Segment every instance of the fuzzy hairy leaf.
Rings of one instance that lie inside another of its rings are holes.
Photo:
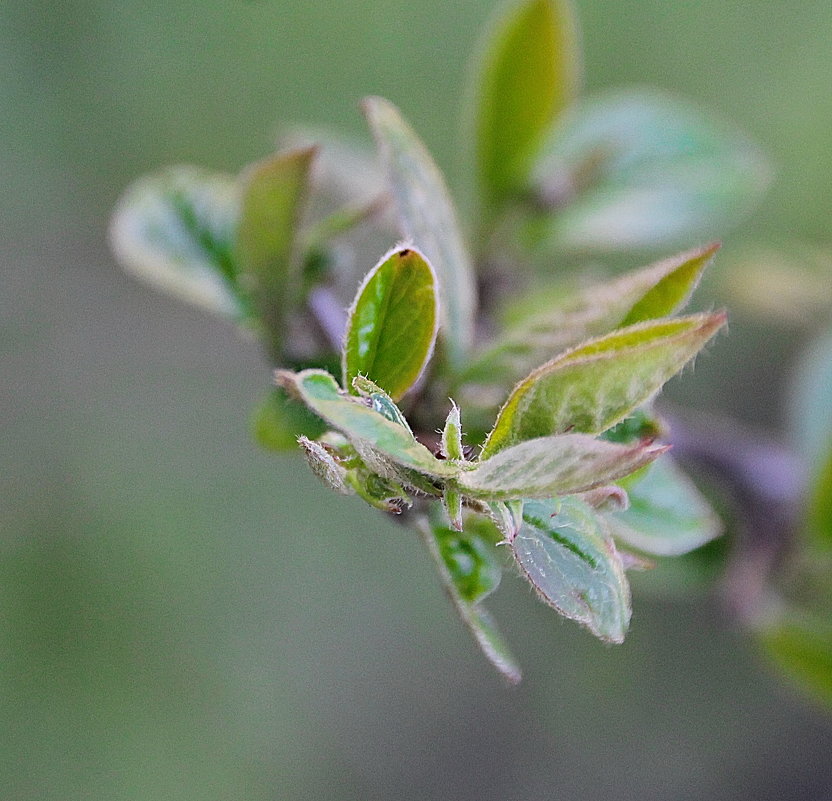
[[[611,531],[616,540],[629,547],[648,554],[660,556],[674,556],[683,554],[701,546],[720,535],[722,528],[721,523],[693,483],[676,465],[669,455],[650,464],[646,469],[620,482],[629,497],[629,507],[613,511],[608,516]]]
[[[160,289],[208,310],[238,320],[245,317],[245,304],[237,285],[237,274],[232,252],[239,207],[239,194],[233,176],[183,165],[167,168],[138,180],[125,191],[113,215],[110,230],[110,243],[116,259],[129,272]]]
[[[580,101],[552,138],[548,156],[539,173],[544,195],[553,192],[559,208],[546,222],[550,238],[557,247],[578,251],[619,251],[626,248],[648,248],[674,245],[694,238],[722,233],[751,209],[768,185],[770,170],[763,156],[753,144],[731,127],[711,119],[690,104],[659,92],[627,88]]]
[[[263,325],[268,347],[273,360],[280,361],[287,314],[298,301],[299,281],[295,249],[300,218],[308,194],[310,170],[316,152],[315,148],[304,148],[277,154],[249,167],[241,176],[241,213],[237,236],[236,256],[241,274]]]
[[[455,475],[458,470],[453,465],[438,459],[405,428],[364,403],[361,399],[352,397],[341,392],[335,379],[324,370],[310,369],[298,373],[282,370],[276,374],[277,382],[296,397],[303,401],[309,409],[349,439],[364,457],[367,445],[397,465],[431,477],[445,477]]]
[[[556,495],[568,495],[586,491],[612,482],[644,466],[664,452],[667,447],[637,444],[633,445],[619,445],[582,434],[564,434],[557,436],[543,437],[525,441],[502,450],[495,455],[477,464],[476,469],[460,474],[459,485],[464,494],[485,501],[510,500],[520,498],[550,498]]]
[[[398,400],[418,380],[432,353],[438,325],[438,303],[436,278],[431,266],[418,251],[408,248],[400,248],[389,252],[365,278],[350,309],[342,355],[344,386],[351,388],[354,377],[365,376],[383,388],[394,400]]]
[[[475,131],[477,170],[480,186],[488,201],[498,201],[526,184],[535,159],[555,119],[576,98],[581,72],[575,15],[570,0],[522,0],[507,7],[496,20],[483,52],[479,71],[480,82],[477,88]]]
[[[655,263],[602,284],[594,285],[549,304],[545,311],[529,314],[528,309],[535,299],[518,302],[517,307],[526,307],[521,320],[510,326],[500,341],[476,359],[466,371],[465,378],[472,380],[487,379],[497,373],[516,380],[526,372],[565,348],[573,346],[587,339],[605,334],[618,327],[670,315],[680,310],[688,301],[704,271],[719,248],[719,244],[712,244]]]
[[[509,683],[516,684],[522,679],[520,669],[488,612],[479,603],[495,589],[499,582],[501,570],[493,552],[493,547],[472,531],[461,533],[435,521],[422,520],[419,527],[429,551],[436,565],[446,591],[465,625],[471,632],[484,654]]]
[[[464,242],[457,216],[443,177],[424,145],[393,104],[381,98],[371,97],[364,100],[364,109],[389,177],[402,234],[424,253],[436,272],[440,287],[441,336],[446,345],[447,355],[451,365],[459,369],[472,345],[475,308],[475,286],[471,260]]]
[[[716,313],[641,323],[588,342],[564,353],[534,371],[517,385],[500,411],[483,450],[483,458],[487,458],[504,448],[522,441],[569,431],[597,434],[609,428],[650,399],[666,381],[683,368],[725,323],[725,313]]]
[[[546,501],[529,501],[524,504],[523,524],[510,546],[519,566],[544,601],[566,617],[575,620],[605,642],[619,643],[623,641],[630,619],[630,593],[621,560],[600,516],[587,504],[574,496]]]

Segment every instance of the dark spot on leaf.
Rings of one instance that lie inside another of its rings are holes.
[[[405,249],[400,250],[398,254],[400,258],[404,258],[410,255],[411,254],[411,250],[407,248],[403,248]]]

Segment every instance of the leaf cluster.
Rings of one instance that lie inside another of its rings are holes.
[[[527,285],[541,262],[554,264],[566,254],[651,249],[697,238],[729,223],[753,203],[765,184],[765,162],[742,136],[677,100],[641,90],[624,90],[605,97],[582,97],[577,25],[567,0],[520,0],[501,10],[483,44],[471,91],[474,209],[464,221],[430,152],[396,106],[383,98],[367,97],[362,106],[376,145],[376,160],[325,135],[321,145],[294,144],[231,177],[191,167],[170,167],[129,187],[114,215],[111,240],[123,266],[164,288],[231,318],[260,338],[277,375],[276,386],[255,417],[255,436],[269,448],[299,444],[313,472],[330,488],[397,515],[423,536],[453,603],[489,659],[512,682],[520,679],[518,667],[482,603],[499,584],[505,554],[546,603],[608,642],[622,642],[630,620],[630,593],[624,569],[649,565],[649,556],[685,553],[718,535],[720,526],[707,504],[665,453],[663,424],[651,405],[664,384],[693,360],[725,323],[724,312],[680,315],[718,246],[697,248],[601,283],[567,286],[562,283],[509,298],[499,287]],[[367,238],[398,242],[368,271],[342,245]]]

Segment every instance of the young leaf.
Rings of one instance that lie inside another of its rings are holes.
[[[720,245],[716,243],[705,247],[685,252],[602,284],[596,284],[551,304],[542,312],[530,314],[526,311],[521,321],[510,326],[502,339],[474,361],[464,374],[466,379],[477,380],[498,374],[516,379],[552,354],[591,338],[607,333],[618,327],[670,315],[678,311],[685,305]]]
[[[479,500],[493,501],[523,498],[550,498],[556,495],[567,495],[587,491],[606,484],[629,474],[652,461],[668,448],[660,446],[620,445],[596,439],[585,434],[564,434],[528,440],[504,449],[493,456],[477,464],[476,469],[461,473],[458,482],[462,493]]]
[[[613,537],[626,546],[651,555],[666,556],[681,555],[699,547],[720,535],[722,528],[720,521],[690,479],[680,470],[668,455],[649,465],[646,469],[625,479],[621,483],[629,498],[629,506],[625,509],[613,510],[607,517]]]
[[[438,304],[436,278],[431,266],[418,251],[410,248],[398,248],[387,254],[365,278],[350,309],[342,354],[344,385],[351,389],[353,379],[359,375],[367,377],[380,386],[395,400],[399,399],[419,378],[432,353],[438,325]]]
[[[313,474],[326,486],[340,494],[349,495],[356,493],[349,481],[348,472],[321,443],[311,440],[301,435],[297,441],[303,450]]]
[[[238,192],[233,177],[190,166],[170,167],[136,181],[125,191],[113,215],[110,230],[110,243],[116,259],[128,271],[158,288],[206,309],[238,320],[246,316],[245,302],[238,288],[236,268],[232,257],[233,241],[239,206]]]
[[[534,371],[516,386],[500,411],[483,450],[483,458],[491,457],[499,450],[525,440],[570,431],[597,434],[609,428],[650,399],[668,379],[681,370],[725,323],[726,314],[719,313],[692,316],[637,324],[583,344],[562,354]]]
[[[455,209],[449,195],[442,175],[423,144],[403,118],[397,108],[383,98],[371,97],[364,100],[364,109],[389,177],[402,234],[422,251],[435,269],[440,287],[441,336],[445,343],[450,364],[457,369],[463,365],[472,343],[475,306],[475,289],[472,265],[462,236]]]
[[[576,97],[580,81],[580,58],[574,12],[570,0],[522,0],[508,7],[498,20],[488,39],[480,67],[480,84],[477,89],[475,141],[479,182],[488,202],[498,202],[525,185],[535,159],[555,119]]]
[[[770,170],[760,151],[735,129],[708,118],[688,103],[654,91],[625,89],[581,101],[552,137],[548,158],[542,164],[539,173],[543,196],[553,193],[558,212],[547,219],[550,239],[557,247],[581,252],[671,246],[694,238],[722,233],[751,209],[768,184]]]
[[[569,497],[546,501],[527,501],[524,507],[522,527],[511,543],[512,552],[522,570],[544,601],[566,617],[575,620],[605,642],[619,643],[623,641],[630,619],[630,592],[620,558],[600,516],[578,498]]]
[[[311,369],[296,373],[283,370],[276,372],[277,383],[304,402],[308,408],[334,428],[343,433],[362,454],[362,446],[369,446],[397,465],[431,477],[446,477],[455,475],[459,470],[454,465],[438,459],[406,429],[356,398],[345,395],[340,391],[336,381],[330,374],[321,370]]]
[[[242,275],[263,325],[268,349],[272,358],[280,363],[287,314],[297,301],[299,277],[296,273],[295,253],[297,230],[308,192],[309,174],[316,149],[305,148],[277,154],[250,167],[241,176],[241,215],[237,235],[236,255]]]
[[[369,400],[371,408],[379,413],[387,419],[403,427],[412,434],[411,428],[403,414],[391,397],[369,379],[360,375],[353,378],[351,384],[353,389],[361,396]]]
[[[445,588],[463,622],[473,635],[486,657],[511,684],[517,684],[521,679],[520,669],[489,614],[479,603],[498,586],[501,572],[492,547],[473,531],[461,533],[434,521],[421,520],[418,526],[437,568]]]
[[[441,445],[442,453],[446,459],[458,461],[464,459],[464,453],[462,439],[461,419],[459,407],[451,400],[452,407],[446,419],[442,434]]]

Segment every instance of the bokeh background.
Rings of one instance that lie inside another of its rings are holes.
[[[104,242],[110,209],[129,180],[166,163],[189,162],[232,171],[270,151],[278,124],[305,121],[365,136],[356,101],[371,92],[399,103],[455,181],[459,103],[469,54],[495,2],[423,0],[199,0],[5,0],[0,6],[0,575],[0,799],[16,800],[197,801],[613,799],[832,799],[832,721],[777,678],[708,590],[637,594],[632,632],[625,645],[608,649],[538,604],[518,581],[507,580],[491,604],[526,669],[522,687],[506,690],[455,620],[420,543],[359,503],[329,495],[295,458],[264,454],[249,441],[246,418],[270,379],[257,348],[225,325],[133,282],[115,267]],[[832,91],[832,5],[826,0],[701,0],[693,2],[579,0],[589,88],[644,83],[680,93],[737,122],[770,154],[777,180],[755,218],[725,238],[725,258],[748,242],[797,239],[820,245],[832,243]],[[730,331],[671,392],[674,400],[782,433],[785,389],[806,330],[768,327],[738,313]],[[724,303],[714,278],[704,302]]]

